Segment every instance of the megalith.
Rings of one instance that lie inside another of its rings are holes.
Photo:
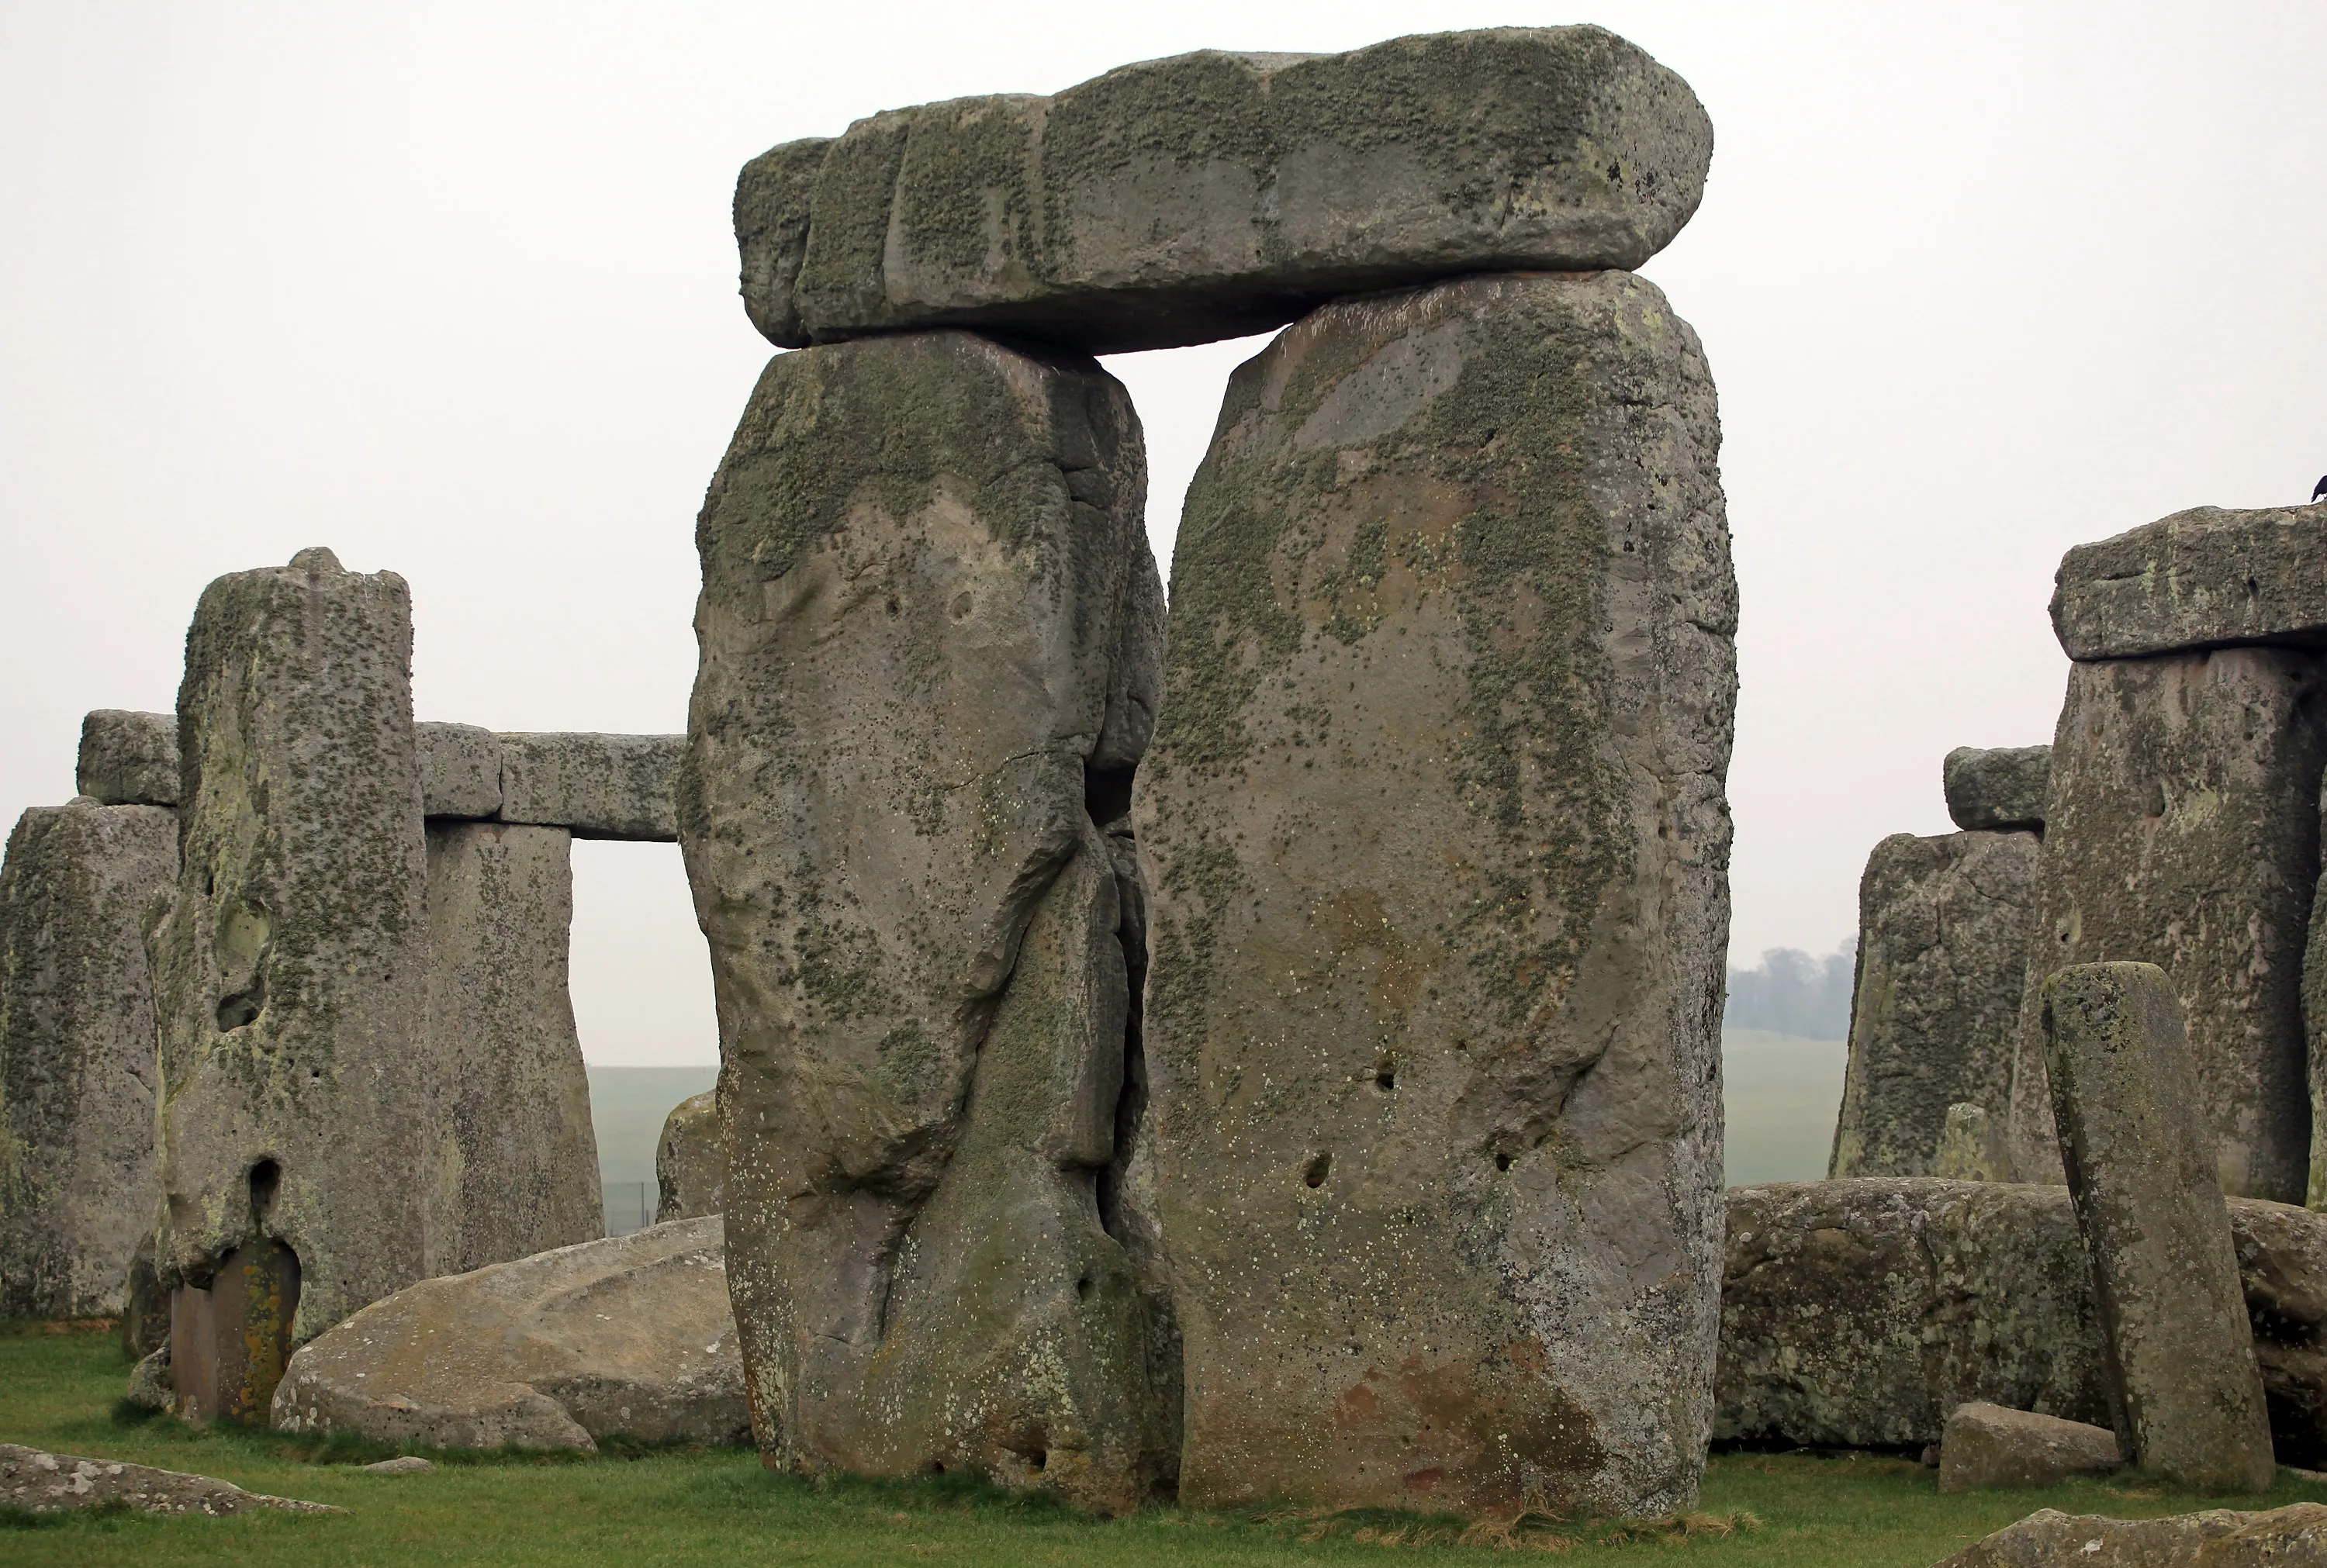
[[[1137,975],[1145,961],[1141,880],[1126,847],[1129,785],[1154,723],[1163,599],[1144,531],[1145,453],[1126,394],[1094,362],[943,331],[817,348],[772,359],[754,392],[700,514],[699,666],[678,791],[678,830],[713,965],[722,1039],[729,1273],[757,1441],[771,1464],[895,1476],[945,1469],[1047,1488],[1104,1512],[1134,1508],[1168,1485],[1178,1449],[1179,1389],[1170,1314],[1143,1202]]]
[[[2070,966],[2046,979],[2041,994],[2050,1086],[2078,1226],[2089,1257],[2121,1441],[2139,1469],[2191,1488],[2261,1492],[2275,1479],[2271,1431],[2216,1161],[2215,1139],[2200,1113],[2197,1080],[2173,982],[2157,966],[2136,962]]]
[[[1236,371],[1175,545],[1166,695],[1135,815],[1155,903],[1145,1024],[1159,1214],[1175,1282],[1188,1386],[1181,1498],[1201,1507],[1259,1500],[1480,1512],[1534,1506],[1654,1514],[1694,1501],[1708,1435],[1723,1243],[1718,1039],[1726,927],[1735,594],[1720,485],[1715,394],[1696,337],[1652,285],[1615,272],[1487,275],[1324,306]]]
[[[108,805],[176,806],[180,782],[176,722],[173,715],[117,710],[94,710],[85,715],[78,751],[76,773],[78,793]]]
[[[146,907],[177,875],[177,825],[173,811],[147,805],[107,806],[84,796],[63,807],[26,810],[9,836],[0,873],[0,1318],[87,1318],[120,1312],[133,1255],[153,1229],[159,1196],[154,1157],[155,1078],[153,990],[140,929]]]
[[[1943,789],[1949,816],[1958,827],[1967,831],[2042,831],[2049,786],[2050,746],[1994,749],[1958,748],[1949,752],[1943,762]]]
[[[658,1198],[655,1223],[719,1214],[723,1210],[725,1164],[715,1091],[706,1091],[684,1100],[668,1114],[658,1142],[655,1164]]]
[[[1860,885],[1860,923],[1845,1090],[1830,1158],[1829,1177],[1938,1175],[1952,1115],[1960,1130],[1971,1125],[1965,1107],[1978,1107],[2000,1124],[2008,1114],[2039,841],[2035,833],[1980,831],[1927,837],[1901,834],[1883,838],[1871,854]]]

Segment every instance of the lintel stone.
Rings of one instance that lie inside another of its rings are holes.
[[[79,742],[76,787],[79,794],[108,806],[132,805],[176,806],[179,797],[178,723],[174,715],[118,710],[95,710],[85,715]]]
[[[2249,644],[2327,648],[2327,502],[2306,506],[2243,510],[2202,506],[2067,552],[2058,571],[2051,611],[2058,639],[2070,658],[2082,661]]]
[[[576,837],[677,842],[674,791],[687,736],[573,733],[500,733],[500,818],[506,822],[568,827]]]

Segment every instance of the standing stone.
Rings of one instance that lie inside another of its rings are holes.
[[[2096,1303],[2119,1408],[2118,1435],[2140,1469],[2189,1487],[2261,1491],[2275,1479],[2270,1428],[2224,1202],[2173,983],[2155,965],[2111,963],[2076,966],[2052,975],[2041,992],[2050,1081],[2077,1219],[2091,1265]]]
[[[153,989],[140,931],[145,906],[177,877],[177,826],[173,812],[148,806],[104,806],[84,796],[61,807],[28,809],[10,834],[0,873],[0,1318],[84,1318],[118,1313],[133,1255],[153,1228],[159,1193],[154,1159],[155,1080]]]
[[[1882,841],[1871,855],[1860,886],[1860,921],[1847,1072],[1829,1167],[1829,1177],[1934,1175],[1956,1106],[1979,1106],[2000,1123],[2007,1114],[2040,840],[2030,832],[1965,832],[1934,838],[1896,834]]]
[[[1485,276],[1320,309],[1237,371],[1177,537],[1166,701],[1140,795],[1140,840],[1154,866],[1155,959],[1147,1001],[1163,1232],[1175,1274],[1189,1384],[1182,1498],[1205,1507],[1275,1498],[1317,1506],[1662,1513],[1695,1499],[1708,1434],[1723,1234],[1717,1024],[1726,933],[1735,593],[1717,472],[1715,394],[1694,333],[1645,280],[1612,273]]]
[[[1140,1059],[1133,978],[1145,958],[1139,875],[1120,842],[1131,779],[1154,722],[1162,601],[1143,526],[1145,462],[1125,391],[1089,359],[1039,357],[949,331],[820,348],[771,361],[710,490],[697,529],[706,582],[696,621],[702,651],[679,795],[679,835],[712,961],[721,1022],[730,1279],[758,1442],[771,1463],[901,1476],[942,1468],[1048,1488],[1105,1512],[1135,1508],[1170,1483],[1180,1400],[1168,1310],[1139,1197]]]
[[[2313,653],[2251,648],[2072,665],[2051,757],[2051,785],[2015,1065],[2011,1134],[2013,1165],[2020,1181],[2061,1180],[2051,1100],[2045,1085],[2040,988],[2046,975],[2067,966],[2100,960],[2153,962],[2173,977],[2182,1006],[2223,1191],[2301,1203],[2305,1191],[2312,1137],[2299,981],[2319,861],[2319,798],[2327,737],[2317,714],[2322,667]]]
[[[1943,786],[1949,816],[1959,828],[1971,831],[2042,831],[2049,785],[2050,746],[2004,749],[1958,748],[1948,754],[1943,764]]]
[[[2308,930],[2303,959],[2299,1000],[2304,1026],[2310,1123],[2313,1131],[2304,1201],[2313,1209],[2327,1209],[2327,1137],[2321,1134],[2327,1126],[2327,901],[2319,899],[2319,884],[2314,884]],[[2327,780],[2322,780],[2319,819],[2322,829],[2327,829]],[[2322,864],[2320,882],[2327,884],[2327,864]]]
[[[180,763],[174,715],[98,709],[85,715],[79,748],[76,787],[79,794],[109,805],[175,806],[178,797]]]
[[[658,1196],[656,1224],[722,1213],[725,1161],[721,1143],[715,1092],[706,1091],[682,1101],[668,1116],[658,1143],[655,1164]]]
[[[586,1077],[567,987],[572,901],[569,834],[561,828],[441,820],[427,828],[429,967],[427,1038],[440,1085],[441,1143],[432,1239],[434,1273],[451,1274],[603,1237],[603,1201]]]
[[[165,1202],[156,1260],[177,1323],[208,1330],[194,1339],[173,1329],[171,1361],[182,1401],[213,1385],[243,1343],[294,1344],[434,1269],[429,1227],[436,1071],[424,1045],[429,958],[422,806],[410,706],[411,602],[399,575],[347,574],[327,550],[306,549],[285,567],[229,574],[205,589],[189,634],[182,694],[183,861],[173,899],[151,935],[162,1075],[161,1170]],[[248,1384],[235,1408],[264,1419],[269,1390]]]

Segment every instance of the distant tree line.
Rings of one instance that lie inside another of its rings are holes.
[[[1792,947],[1766,950],[1756,967],[1728,969],[1724,1027],[1773,1031],[1800,1038],[1841,1041],[1847,1037],[1855,966],[1855,939],[1846,939],[1835,952],[1821,957]]]

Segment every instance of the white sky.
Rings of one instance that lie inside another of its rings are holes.
[[[2191,505],[2299,502],[2326,465],[2327,5],[1593,5],[1587,7],[1378,3],[852,5],[123,5],[0,0],[0,813],[69,797],[79,716],[91,706],[172,707],[186,620],[208,579],[328,543],[355,569],[398,569],[414,583],[419,716],[512,728],[678,731],[694,673],[692,516],[767,350],[736,303],[728,206],[735,168],[762,149],[886,107],[969,93],[1055,90],[1119,63],[1201,47],[1324,51],[1416,31],[1593,20],[1630,36],[1689,79],[1714,116],[1718,145],[1704,210],[1649,274],[1702,332],[1723,397],[1725,480],[1743,595],[1733,954],[1833,945],[1853,928],[1857,871],[1884,833],[1946,831],[1938,773],[1945,750],[2049,740],[2065,672],[2043,611],[2061,550]],[[675,851],[667,846],[578,845],[575,985],[586,1054],[599,1063],[715,1060],[708,980]],[[1253,343],[1114,359],[1147,421],[1160,555],[1229,369]]]

